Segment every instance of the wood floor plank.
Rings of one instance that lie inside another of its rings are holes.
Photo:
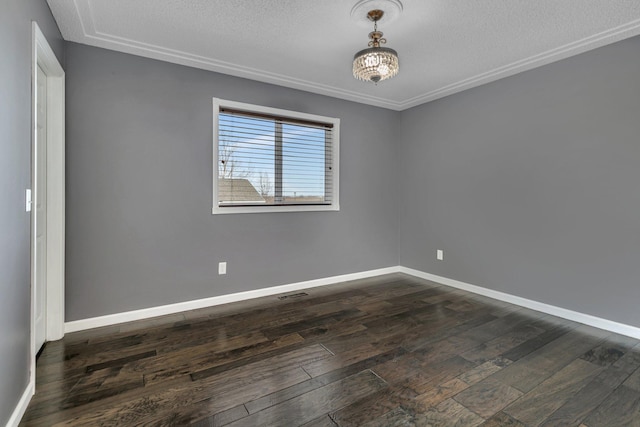
[[[144,423],[155,425],[178,425],[189,424],[192,419],[201,419],[209,413],[215,414],[233,408],[247,398],[256,398],[274,391],[308,379],[308,375],[299,368],[280,368],[256,377],[250,376],[243,378],[226,378],[215,381],[202,380],[195,386],[188,385],[170,388],[154,395],[133,399],[125,404],[121,404],[116,407],[105,407],[77,418],[64,424],[70,426],[81,426],[105,424],[108,420],[113,425],[136,425]]]
[[[629,388],[625,386],[620,386],[609,397],[588,416],[583,423],[590,427],[636,427],[640,426],[640,392]]]
[[[229,427],[239,427],[244,426],[251,427],[281,425],[300,425],[314,420],[322,415],[340,408],[369,395],[387,386],[378,376],[370,371],[366,371],[319,388],[287,401],[277,404],[266,409],[229,424]]]
[[[466,408],[486,419],[500,411],[521,396],[522,392],[490,377],[477,383],[453,397],[454,400],[461,404]]]
[[[523,309],[518,311],[496,319],[458,334],[459,338],[467,338],[472,339],[479,343],[484,343],[493,340],[498,337],[508,333],[528,323],[531,323],[544,316],[544,314],[537,312],[522,314]]]
[[[270,341],[262,340],[258,334],[255,341],[250,341],[243,337],[237,345],[233,339],[225,341],[225,346],[200,346],[196,349],[190,349],[183,351],[178,351],[131,364],[125,367],[125,371],[143,373],[146,384],[161,382],[178,376],[196,374],[202,377],[210,375],[235,367],[250,363],[260,357],[288,351],[296,344],[302,344],[305,340],[297,334],[293,334]],[[230,360],[234,361],[230,365]]]
[[[316,377],[344,367],[358,363],[389,351],[395,351],[398,347],[397,343],[392,341],[386,342],[377,342],[369,336],[370,342],[354,346],[353,348],[344,348],[339,352],[330,357],[319,359],[303,365],[304,370],[312,377]],[[334,346],[328,347],[333,353]],[[401,353],[405,353],[404,348]]]
[[[542,425],[548,427],[558,427],[570,425],[578,425],[582,421],[610,395],[619,386],[628,378],[631,373],[640,366],[640,351],[635,351],[631,350],[613,364],[605,369],[599,374],[588,384],[575,394],[568,399],[564,404],[544,421]]]
[[[458,376],[459,379],[468,385],[472,385],[497,372],[512,363],[510,360],[498,357],[492,360],[489,360],[474,368]]]
[[[415,425],[415,417],[404,408],[398,407],[368,422],[358,425],[365,427],[403,427]]]
[[[416,337],[411,341],[406,343],[404,346],[408,351],[416,351],[426,347],[432,346],[436,343],[451,336],[453,336],[481,325],[488,323],[497,319],[497,317],[488,313],[481,313],[480,315],[468,316],[452,321],[450,327],[434,328],[434,330],[420,337]]]
[[[302,427],[338,427],[338,425],[334,422],[331,419],[328,415],[323,415],[323,416],[302,425]]]
[[[75,384],[82,379],[84,375],[64,379],[60,381],[52,382],[37,387],[39,392],[34,395],[29,404],[29,409],[23,417],[23,422],[33,420],[44,417],[53,413],[58,413],[61,409],[62,402],[67,398],[69,392]]]
[[[525,393],[529,391],[575,359],[596,346],[611,333],[585,326],[580,326],[576,330],[571,331],[533,352],[493,375],[495,379],[505,384],[516,388]]]
[[[154,350],[135,354],[121,358],[111,360],[99,363],[88,365],[85,372],[90,373],[104,369],[114,367],[120,368],[125,365],[131,362],[137,361],[143,359],[153,357],[157,355],[157,351]]]
[[[576,325],[558,325],[537,336],[530,339],[503,353],[502,356],[515,362],[523,357],[528,355],[543,347],[553,341],[568,333],[577,327],[577,323]]]
[[[525,425],[502,412],[498,412],[481,424],[481,427],[526,427]]]
[[[640,366],[640,347],[625,350],[625,354],[622,357],[599,373],[592,381],[579,391],[572,396],[557,410],[546,419],[542,425],[548,427],[555,426],[578,425],[593,409],[597,407],[619,386],[627,379],[632,372]]]
[[[325,374],[308,380],[287,388],[251,401],[245,403],[246,408],[251,414],[298,396],[320,387],[366,370],[386,361],[392,360],[406,352],[403,348],[397,348],[392,350],[372,356],[359,362],[332,371]]]
[[[68,393],[64,401],[60,404],[60,408],[65,409],[78,406],[132,390],[144,387],[144,381],[142,375],[122,375],[119,367],[112,367],[100,370],[93,371],[79,381],[74,386]]]
[[[193,416],[197,419],[223,411],[242,403],[247,399],[251,400],[303,381],[310,377],[298,366],[307,361],[323,357],[329,354],[321,345],[313,345],[232,369],[218,374],[202,378],[195,382],[184,382],[170,383],[165,389],[160,383],[153,394],[138,393],[125,402],[118,400],[111,404],[105,398],[103,407],[92,406],[87,413],[73,419],[72,425],[88,425],[109,420],[124,425],[144,419],[160,421],[165,418],[176,417],[187,423]]]
[[[464,372],[457,377],[449,381],[434,385],[425,391],[414,399],[415,402],[428,407],[435,406],[446,399],[454,396],[467,389],[471,386],[479,382],[506,366],[510,362],[499,358],[488,362]]]
[[[462,354],[462,356],[473,362],[482,363],[499,356],[506,352],[531,339],[540,335],[545,332],[542,328],[537,327],[529,323],[526,323],[505,334],[483,343],[472,349]]]
[[[36,365],[36,390],[20,426],[180,426],[264,425],[289,427],[406,426],[564,426],[633,425],[640,416],[640,341],[402,274],[391,274],[305,290],[300,298],[281,299],[271,296],[71,334],[46,345]]]
[[[224,411],[220,412],[212,416],[208,416],[205,418],[195,421],[191,423],[191,427],[218,427],[226,425],[234,421],[244,417],[248,415],[248,411],[246,409],[244,405],[239,405]],[[192,418],[197,418],[197,417],[192,415]]]
[[[640,391],[640,367],[625,381],[624,385],[628,387],[637,391]]]
[[[427,347],[419,349],[413,352],[416,358],[420,360],[424,363],[432,364],[446,360],[465,352],[477,345],[476,341],[470,338],[462,338],[459,336],[452,336],[432,344]],[[476,364],[468,361],[470,366],[476,366]]]
[[[620,349],[613,347],[600,345],[590,350],[580,358],[589,362],[597,364],[601,366],[607,366],[613,363],[617,360],[624,355],[624,351]]]
[[[577,358],[571,363],[546,380],[512,404],[505,408],[503,412],[527,425],[538,426],[569,399],[589,383],[603,369],[599,366]]]
[[[331,419],[341,427],[356,427],[371,422],[376,422],[387,413],[400,407],[408,405],[416,395],[414,391],[407,387],[402,385],[391,385],[381,390],[329,414]]]
[[[268,339],[273,339],[299,331],[308,329],[324,325],[329,325],[343,319],[357,317],[365,314],[356,309],[349,309],[312,318],[289,323],[276,327],[264,329],[262,331]]]
[[[331,353],[327,351],[325,347],[319,345],[309,346],[304,346],[304,341],[301,341],[293,334],[290,339],[276,340],[271,342],[270,346],[260,346],[258,350],[263,350],[267,347],[268,351],[260,351],[247,357],[229,357],[226,351],[222,357],[216,358],[216,362],[211,361],[207,363],[210,366],[203,369],[196,368],[190,374],[191,379],[195,381],[212,376],[240,367],[248,365],[268,359],[284,358],[285,362],[287,357],[292,355],[294,350],[314,348],[320,351],[317,353],[311,353],[308,359],[303,362],[308,363],[329,357]],[[230,351],[234,356],[237,352]]]
[[[408,354],[372,368],[373,370],[390,384],[401,384],[412,389],[418,394],[422,394],[441,383],[448,381],[463,373],[473,368],[474,364],[459,356],[455,356],[445,360],[436,362],[429,360],[425,361],[412,354]]]
[[[628,387],[637,391],[640,391],[640,366],[638,366],[632,374],[625,380],[624,385]],[[627,356],[623,359],[629,362],[624,365],[627,368],[635,365],[637,361],[640,357],[640,343],[627,353]],[[614,364],[614,366],[619,366],[621,361]]]
[[[445,427],[474,427],[483,423],[484,419],[479,416],[452,399],[447,399],[436,406],[414,416],[415,420],[414,422],[416,426]]]
[[[296,333],[299,335],[307,342],[322,342],[332,338],[355,334],[367,330],[366,326],[360,323],[355,323],[349,320],[338,321],[338,322],[326,325],[318,326],[302,330]]]
[[[425,392],[415,397],[415,401],[426,407],[432,407],[437,405],[441,402],[455,395],[468,388],[471,385],[457,378],[453,379],[437,385]]]
[[[92,345],[89,345],[88,339],[77,343],[65,344],[61,341],[47,344],[49,347],[46,352],[43,352],[38,360],[38,366],[41,367],[52,364],[58,364],[82,356],[89,358],[94,357],[96,353],[101,353],[107,351],[121,350],[130,347],[139,346],[143,341],[143,336],[138,334],[124,336],[120,338],[114,338],[105,343]],[[52,348],[55,344],[56,348]]]

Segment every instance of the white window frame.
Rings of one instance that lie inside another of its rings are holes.
[[[238,102],[213,98],[213,183],[212,214],[257,213],[321,211],[339,211],[339,175],[340,119],[268,107],[261,106]],[[218,156],[219,150],[218,145],[219,129],[219,113],[221,108],[225,108],[280,117],[323,123],[329,123],[333,125],[332,136],[332,163],[331,167],[332,179],[332,204],[320,205],[268,205],[236,206],[219,206],[218,199]]]

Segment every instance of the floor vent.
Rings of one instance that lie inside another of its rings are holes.
[[[302,298],[300,297],[308,296],[308,294],[304,292],[300,292],[300,293],[291,294],[279,296],[278,299],[281,300],[297,298]]]

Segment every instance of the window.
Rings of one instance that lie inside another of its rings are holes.
[[[339,119],[325,117],[216,99],[214,97],[214,145],[213,214],[259,212],[339,210],[338,187]]]

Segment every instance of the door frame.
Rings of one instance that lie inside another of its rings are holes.
[[[45,340],[50,341],[61,339],[64,335],[65,252],[65,72],[35,20],[32,24],[32,109],[31,146],[32,150],[31,173],[32,187],[35,183],[36,113],[36,96],[37,92],[36,81],[38,66],[44,71],[47,81],[47,121],[46,188],[47,204],[46,219],[47,223],[46,236],[46,323]],[[35,274],[34,251],[35,235],[34,224],[35,209],[31,209],[31,358],[31,380],[35,382],[35,359],[38,351],[35,347]]]

